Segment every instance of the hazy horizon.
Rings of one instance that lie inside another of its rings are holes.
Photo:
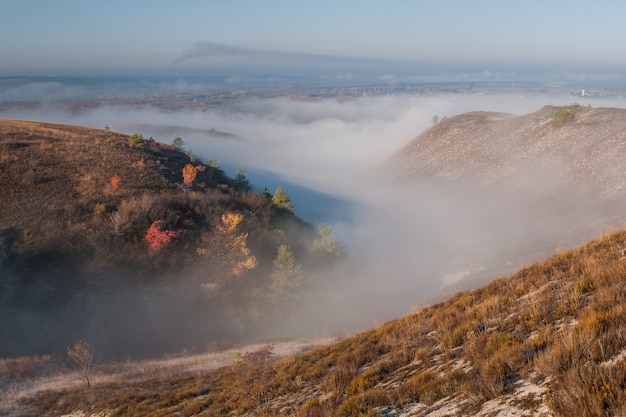
[[[621,21],[626,5],[616,1],[605,1],[602,8],[578,1],[506,3],[490,1],[471,3],[454,0],[438,2],[317,2],[313,4],[297,4],[285,1],[262,3],[252,1],[222,2],[113,1],[67,0],[51,2],[43,0],[4,0],[0,6],[0,76],[41,76],[172,75],[191,76],[268,74],[312,76],[320,80],[382,80],[427,77],[464,77],[521,79],[531,74],[555,74],[575,78],[624,77],[626,60],[616,54],[626,33]]]

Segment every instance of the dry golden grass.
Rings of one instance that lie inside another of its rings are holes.
[[[157,192],[169,190],[174,182],[182,182],[180,170],[188,160],[187,156],[159,146],[134,149],[127,146],[127,135],[102,130],[59,124],[1,119],[0,124],[0,184],[6,197],[0,203],[1,223],[41,229],[46,216],[41,216],[42,210],[53,211],[75,211],[74,215],[92,210],[95,203],[103,203],[110,207],[116,205],[123,199],[135,194],[136,189]],[[120,187],[111,187],[110,179],[118,174],[120,179]],[[145,161],[143,170],[136,167],[139,160]],[[167,166],[160,163],[166,156],[171,164]],[[32,223],[39,218],[39,223]]]
[[[550,392],[542,397],[525,397],[514,400],[518,407],[528,407],[529,413],[544,403],[557,415],[610,416],[623,411],[626,374],[623,358],[626,354],[626,265],[617,253],[626,233],[619,232],[526,268],[505,279],[499,279],[480,289],[460,293],[446,301],[328,346],[318,348],[309,353],[252,365],[227,367],[217,372],[196,372],[194,376],[172,376],[166,381],[149,380],[128,384],[112,384],[89,391],[83,389],[66,391],[59,396],[70,409],[93,407],[97,410],[107,410],[114,415],[166,415],[175,411],[185,415],[295,415],[314,416],[333,415],[350,416],[377,415],[383,407],[398,409],[418,404],[427,409],[441,401],[456,401],[465,414],[474,412],[491,399],[509,395],[521,380],[529,378]],[[46,394],[30,403],[50,405],[52,395]],[[581,289],[579,283],[584,277],[595,284]],[[89,395],[95,395],[99,400],[84,400]]]
[[[0,360],[0,415],[20,415],[29,410],[19,405],[37,395],[37,407],[45,408],[52,407],[65,391],[76,389],[81,392],[87,392],[88,398],[93,396],[92,391],[81,391],[85,384],[75,366],[68,362],[48,355],[40,357],[28,357]],[[170,380],[193,380],[209,371],[233,364],[243,349],[253,352],[263,348],[264,344],[250,345],[240,349],[229,344],[221,344],[227,348],[203,353],[185,353],[180,355],[155,359],[97,363],[94,367],[90,377],[92,385],[96,389],[116,384],[144,385],[149,381],[157,381],[166,382]],[[325,339],[277,342],[273,350],[275,357],[291,357],[300,352],[310,350],[316,346],[325,345],[337,340],[333,338]],[[176,398],[180,400],[186,394],[177,391]],[[66,411],[72,408],[61,408]]]

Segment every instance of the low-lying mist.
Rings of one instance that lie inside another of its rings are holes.
[[[387,160],[412,139],[430,127],[434,116],[444,117],[475,110],[496,111],[522,115],[548,105],[566,105],[578,100],[581,105],[624,107],[624,101],[572,96],[559,97],[538,95],[494,95],[405,96],[363,97],[358,99],[305,101],[285,98],[246,100],[210,111],[183,111],[167,113],[152,109],[135,110],[124,107],[106,107],[71,115],[53,107],[0,113],[4,117],[58,121],[101,128],[107,125],[113,130],[130,133],[138,128],[143,135],[169,144],[176,135],[182,137],[190,151],[205,161],[213,159],[228,170],[244,169],[256,189],[273,189],[280,184],[292,197],[297,215],[316,224],[325,223],[332,227],[335,238],[346,245],[349,263],[336,268],[336,276],[304,277],[322,283],[288,328],[266,329],[267,336],[311,336],[327,332],[352,331],[405,314],[414,306],[440,299],[456,289],[474,286],[550,254],[555,250],[581,243],[606,231],[603,215],[582,190],[563,190],[559,195],[543,181],[550,173],[538,173],[521,188],[485,187],[470,177],[454,183],[428,178],[397,180],[386,164]],[[321,208],[315,203],[323,196],[326,206]]]

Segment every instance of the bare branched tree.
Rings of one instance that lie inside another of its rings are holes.
[[[92,367],[94,364],[94,349],[90,343],[84,340],[80,340],[71,347],[67,348],[68,357],[80,367],[81,376],[85,381],[86,385],[90,387],[90,379],[89,379]]]
[[[131,227],[131,223],[129,220],[127,215],[118,211],[116,211],[109,214],[105,219],[107,223],[111,228],[112,234],[115,236],[121,236]]]

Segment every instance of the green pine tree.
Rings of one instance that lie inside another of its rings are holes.
[[[294,208],[291,202],[291,198],[283,191],[282,187],[278,186],[272,198],[272,203],[274,207],[292,212],[294,212]]]
[[[219,166],[216,160],[213,159],[208,161],[207,166],[209,170],[209,180],[211,180],[212,181],[214,177],[218,177],[217,176],[218,171],[220,171]]]
[[[182,138],[180,137],[175,137],[172,142],[172,146],[176,147],[179,151],[182,151],[186,145],[186,144]]]
[[[142,149],[144,146],[144,139],[142,135],[136,132],[134,132],[134,133],[128,136],[128,143],[129,147],[138,149]]]
[[[243,169],[238,169],[235,176],[234,185],[235,189],[242,191],[250,191],[252,187],[251,186],[247,178]]]
[[[271,287],[272,294],[278,299],[283,300],[288,298],[292,295],[294,290],[301,285],[302,281],[301,272],[301,265],[296,263],[292,249],[287,244],[281,244],[278,248],[277,255],[273,262],[274,270],[271,275],[272,280]]]

